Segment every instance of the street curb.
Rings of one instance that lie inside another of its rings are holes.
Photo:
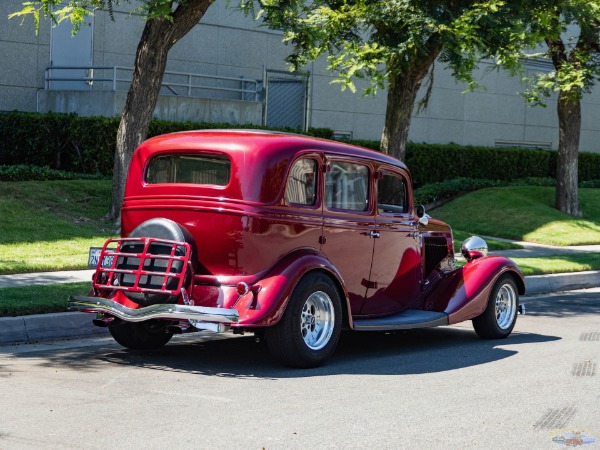
[[[0,317],[0,345],[13,344],[58,339],[85,337],[107,336],[109,331],[105,328],[97,327],[92,323],[93,314],[77,312],[43,314],[15,317]],[[587,288],[600,287],[600,270],[567,274],[560,274],[533,276],[525,276],[527,296]]]
[[[85,336],[98,336],[107,335],[109,331],[105,328],[97,327],[92,324],[93,315],[88,313],[76,312],[39,314],[25,316],[0,318],[0,345],[29,342]]]
[[[556,274],[533,276],[529,276],[525,277],[526,285],[526,295],[533,295],[589,288],[600,287],[600,271],[588,271],[586,272],[581,272],[561,274]]]

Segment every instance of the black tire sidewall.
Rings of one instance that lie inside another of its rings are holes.
[[[155,218],[146,221],[137,226],[127,237],[153,238],[166,239],[174,241],[187,242],[191,248],[190,260],[195,267],[197,252],[194,240],[190,232],[183,226],[169,219],[163,218]],[[131,300],[144,307],[150,306],[156,304],[171,304],[176,303],[179,297],[178,295],[172,296],[165,294],[156,294],[132,293],[127,291],[123,294]],[[186,273],[184,282],[184,286],[187,287],[193,278],[193,274],[188,265],[185,269]]]
[[[172,334],[168,333],[166,329],[170,322],[154,320],[150,320],[146,322],[134,323],[128,322],[109,327],[110,332],[115,341],[124,347],[134,350],[152,350],[164,346],[171,339]]]
[[[343,318],[340,296],[334,283],[329,276],[321,273],[313,273],[305,276],[298,284],[293,292],[284,314],[278,324],[266,330],[267,342],[273,354],[284,364],[296,367],[315,367],[329,358],[337,346],[340,337]],[[323,348],[314,350],[307,346],[301,332],[301,317],[303,306],[310,295],[320,290],[329,296],[333,305],[334,320],[333,331],[329,340]],[[275,344],[272,340],[281,340]]]
[[[504,274],[498,278],[490,294],[487,307],[483,314],[473,320],[473,324],[478,335],[484,338],[495,339],[499,339],[507,337],[512,331],[516,323],[518,313],[519,301],[518,290],[516,284],[512,275],[508,274]],[[516,296],[516,301],[514,313],[510,326],[504,329],[499,327],[496,316],[496,298],[500,289],[506,284],[510,284]]]

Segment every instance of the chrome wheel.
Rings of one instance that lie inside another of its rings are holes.
[[[265,339],[268,347],[274,357],[287,366],[304,368],[315,367],[326,361],[333,353],[338,343],[340,337],[343,318],[343,310],[339,292],[334,280],[325,272],[315,271],[307,274],[300,280],[294,289],[282,318],[276,324],[265,329]]]
[[[515,274],[507,273],[499,277],[490,293],[485,311],[479,316],[473,318],[473,325],[477,334],[482,338],[487,339],[498,339],[505,338],[510,335],[515,325],[517,318],[517,310],[519,302],[519,297]]]
[[[502,330],[506,330],[513,324],[517,309],[517,295],[512,285],[508,283],[504,283],[498,290],[495,301],[495,311],[496,321],[498,325]]]
[[[326,346],[330,339],[333,333],[335,322],[335,313],[333,303],[330,297],[324,291],[316,291],[307,298],[302,308],[300,325],[301,329],[301,333],[305,343],[310,350],[319,350]]]

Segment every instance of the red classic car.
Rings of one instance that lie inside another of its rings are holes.
[[[122,211],[122,238],[110,240],[91,257],[96,267],[91,294],[70,297],[70,309],[96,313],[95,325],[108,327],[116,342],[131,349],[152,349],[166,344],[173,334],[201,330],[257,333],[278,360],[289,366],[312,367],[320,364],[334,353],[342,329],[379,331],[439,326],[471,320],[478,335],[484,338],[504,338],[512,332],[525,285],[520,269],[509,259],[488,255],[484,240],[473,236],[462,245],[467,264],[456,269],[451,227],[426,215],[423,207],[413,205],[411,176],[403,163],[384,154],[341,143],[284,133],[238,130],[220,130],[176,133],[152,138],[137,148],[130,165]]]

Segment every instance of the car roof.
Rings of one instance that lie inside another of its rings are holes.
[[[146,141],[143,145],[150,147],[146,156],[150,157],[152,153],[161,152],[170,147],[179,149],[184,148],[191,150],[208,150],[223,151],[233,156],[237,153],[253,152],[257,156],[279,159],[275,155],[285,158],[291,157],[300,150],[315,150],[337,155],[345,155],[369,160],[373,160],[407,169],[401,161],[382,153],[346,143],[291,133],[266,130],[238,129],[210,129],[205,130],[183,131],[157,136]]]
[[[194,191],[198,195],[214,196],[218,195],[226,198],[265,203],[272,203],[280,194],[288,168],[292,160],[302,154],[324,153],[330,156],[348,157],[368,161],[374,161],[406,170],[405,165],[398,160],[388,155],[349,144],[295,134],[258,130],[226,129],[228,130],[207,130],[179,132],[157,136],[146,141],[139,146],[132,158],[126,187],[126,196],[151,195],[174,195],[168,186],[150,186],[143,181],[145,168],[150,160],[155,156],[173,153],[182,154],[200,152],[226,155],[232,162],[231,182],[224,188],[212,187],[206,185],[186,186],[186,192]],[[158,193],[166,188],[169,193]]]

